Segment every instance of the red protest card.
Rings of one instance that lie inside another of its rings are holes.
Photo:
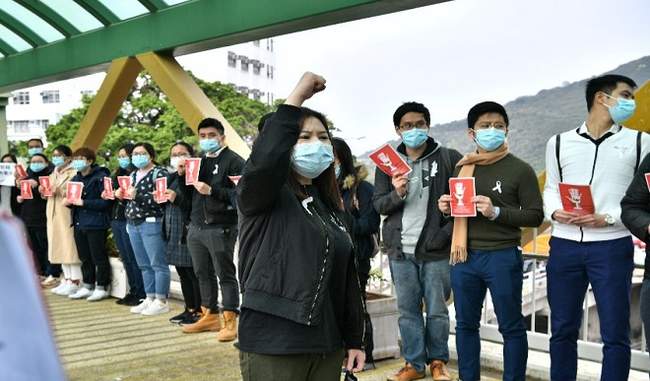
[[[472,177],[458,177],[449,179],[449,184],[451,199],[451,216],[456,217],[474,217],[477,215],[476,204],[471,200],[476,196],[475,179]]]
[[[559,190],[564,211],[575,213],[579,215],[586,215],[595,213],[595,207],[591,191],[589,185],[580,185],[563,183],[559,183]]]
[[[645,173],[645,177],[646,183],[647,186],[649,191],[650,191],[650,173]]]
[[[370,159],[376,164],[379,169],[391,177],[398,175],[402,175],[410,173],[412,170],[410,166],[406,162],[390,144],[386,144],[369,155]]]
[[[16,164],[15,170],[17,174],[20,179],[27,177],[27,173],[23,165],[21,164]]]
[[[32,187],[30,181],[28,180],[21,180],[20,183],[21,192],[21,196],[24,200],[33,199]]]
[[[128,197],[128,190],[132,185],[131,177],[129,176],[118,176],[117,179],[119,188],[121,189],[122,194],[122,198],[126,199],[130,199],[130,197]]]
[[[50,197],[53,195],[49,176],[39,176],[39,184],[43,189],[42,196],[46,197]]]
[[[66,195],[67,201],[71,204],[76,204],[80,199],[81,201],[82,192],[84,184],[81,182],[73,182],[71,181],[66,184],[67,188],[66,189]]]
[[[229,176],[227,177],[231,180],[236,187],[238,183],[242,176],[240,175],[236,176]]]
[[[157,203],[163,203],[167,201],[166,198],[165,193],[167,189],[167,178],[165,177],[160,177],[155,180],[155,198]]]
[[[108,199],[109,199],[113,200],[115,196],[114,195],[113,185],[111,177],[105,177],[103,178],[104,192],[104,196]]]
[[[185,179],[186,185],[192,185],[198,180],[201,162],[201,158],[187,158],[185,161],[185,166],[186,170],[185,175]]]

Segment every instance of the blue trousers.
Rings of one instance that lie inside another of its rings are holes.
[[[569,381],[577,379],[577,341],[583,313],[583,303],[588,284],[591,283],[600,321],[600,333],[604,344],[601,381],[628,380],[631,355],[629,334],[630,330],[630,314],[631,278],[634,265],[633,260],[633,243],[630,237],[607,241],[581,242],[552,237],[550,241],[550,255],[547,267],[547,288],[549,305],[551,310],[551,327],[552,335],[550,341],[551,369],[551,379],[555,381]]]
[[[146,296],[153,298],[165,299],[168,297],[170,284],[170,272],[165,253],[165,244],[162,234],[162,222],[158,219],[157,222],[145,222],[138,225],[127,223],[127,229],[137,262],[142,274]]]
[[[390,259],[390,265],[391,273],[396,292],[398,309],[400,314],[398,322],[402,343],[402,353],[406,361],[420,372],[425,371],[427,364],[434,360],[441,360],[448,363],[449,355],[448,351],[449,321],[446,301],[450,296],[449,264],[447,259],[432,261],[423,261],[416,259],[413,254],[405,254],[405,259]],[[426,314],[426,322],[423,316],[423,301]]]
[[[126,229],[126,220],[113,220],[111,224],[113,236],[126,272],[129,285],[129,293],[141,299],[145,297],[145,295],[142,274],[138,266],[131,244],[129,236]]]
[[[528,350],[526,327],[521,311],[523,272],[523,261],[520,250],[516,247],[506,249],[490,251],[469,250],[467,262],[454,265],[451,270],[451,283],[454,294],[454,302],[456,313],[456,339],[460,379],[464,381],[480,381],[480,337],[479,332],[482,307],[488,288],[491,296],[498,322],[499,330],[504,340],[503,352],[504,360],[503,381],[525,381]]]

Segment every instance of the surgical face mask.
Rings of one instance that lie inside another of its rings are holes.
[[[55,167],[59,167],[63,165],[65,162],[65,158],[61,156],[53,156],[52,158],[52,162]]]
[[[635,101],[631,99],[620,98],[616,98],[609,95],[605,94],[607,97],[618,100],[614,106],[605,105],[609,110],[610,115],[615,124],[620,124],[626,121],[632,117],[635,111],[636,105]]]
[[[32,162],[34,163],[30,163],[30,170],[35,173],[41,172],[43,170],[48,166],[44,163],[38,162]]]
[[[413,149],[421,147],[426,141],[428,137],[428,130],[419,128],[412,128],[412,129],[402,132],[402,139],[405,145],[409,148],[413,148]]]
[[[72,161],[72,167],[79,172],[82,171],[88,167],[88,164],[86,160],[80,159],[76,159]]]
[[[317,177],[329,167],[334,160],[333,147],[329,144],[325,144],[319,141],[318,142],[297,144],[294,148],[292,155],[292,161],[294,170],[300,175],[310,179],[313,179]]]
[[[202,151],[210,153],[214,152],[220,149],[222,147],[221,146],[218,140],[214,139],[201,139],[199,142],[200,147]]]
[[[188,157],[184,155],[182,156],[174,156],[170,158],[170,166],[175,170],[179,169],[178,168],[179,163],[187,158]]]
[[[131,161],[129,157],[120,157],[119,156],[118,161],[120,168],[125,169],[127,169],[131,163]]]
[[[132,154],[132,161],[135,166],[139,169],[141,169],[145,167],[149,164],[150,160],[148,156],[146,155],[138,155],[134,154],[133,156]]]
[[[482,148],[487,151],[493,151],[495,150],[504,144],[506,138],[506,134],[504,130],[491,127],[491,128],[475,130],[475,143]]]
[[[335,172],[336,178],[340,178],[339,177],[341,173],[341,169],[340,164],[335,164]]]
[[[43,148],[39,147],[35,147],[31,148],[28,148],[28,152],[29,156],[33,156],[37,154],[42,154],[43,152]]]

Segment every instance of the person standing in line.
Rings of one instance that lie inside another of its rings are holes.
[[[14,185],[10,186],[2,185],[0,187],[0,212],[10,213],[15,216],[20,216],[20,205],[17,201],[17,198],[20,193],[20,188]],[[12,154],[4,154],[0,160],[1,163],[10,163],[17,164],[17,158]]]

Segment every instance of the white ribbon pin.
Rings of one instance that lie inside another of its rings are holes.
[[[496,185],[493,189],[492,187],[492,191],[496,191],[500,194],[502,194],[501,181],[496,181]]]

